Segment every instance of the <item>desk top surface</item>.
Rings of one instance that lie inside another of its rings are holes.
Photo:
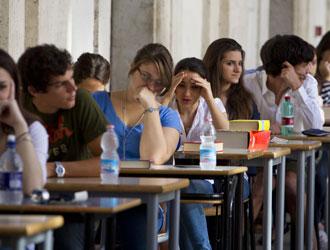
[[[145,176],[173,176],[177,177],[184,176],[202,176],[206,178],[209,178],[221,176],[226,176],[238,174],[246,172],[247,168],[242,166],[238,167],[226,166],[219,166],[214,169],[202,169],[197,166],[192,167],[188,165],[186,166],[183,165],[179,167],[174,166],[170,165],[152,165],[150,169],[136,168],[129,168],[124,169],[124,168],[120,170],[120,174],[128,175],[141,174]]]
[[[64,220],[62,216],[37,215],[0,215],[0,236],[32,236],[50,229],[55,229],[60,227],[64,224]]]
[[[49,178],[46,184],[46,188],[51,191],[78,191],[85,190],[95,192],[124,193],[165,193],[175,191],[186,187],[190,184],[188,179],[160,178],[148,178],[126,177],[119,177],[117,181],[103,181],[99,178]]]
[[[278,137],[284,138],[290,140],[301,140],[314,141],[318,141],[324,143],[330,143],[330,135],[324,136],[308,136],[301,134],[292,134],[294,135],[284,136],[280,136]]]
[[[268,149],[263,152],[264,153],[262,157],[265,158],[276,158],[289,155],[291,153],[291,149],[288,147],[269,147]]]
[[[96,197],[90,197],[87,201],[81,202],[52,202],[48,204],[40,204],[32,202],[31,199],[27,198],[20,204],[0,204],[0,211],[13,212],[26,212],[55,213],[80,213],[109,214],[113,214],[132,208],[141,204],[141,200],[137,198],[132,199],[130,198],[112,198],[106,197],[102,198]]]
[[[254,159],[260,157],[263,155],[263,150],[253,150],[228,148],[222,151],[217,153],[217,159],[231,160],[242,159],[247,159],[245,160]],[[195,159],[199,158],[199,152],[189,152],[177,151],[179,152],[175,152],[175,158],[182,159]]]
[[[273,143],[269,144],[273,147],[288,147],[293,151],[299,150],[303,151],[307,151],[311,150],[316,149],[322,146],[322,143],[319,141],[314,141],[316,140],[311,141],[307,140],[288,140],[287,142],[275,143]]]

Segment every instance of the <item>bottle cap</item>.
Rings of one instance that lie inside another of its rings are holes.
[[[105,127],[108,129],[114,129],[116,127],[112,124],[109,124]]]
[[[284,100],[290,100],[292,98],[288,95],[287,94],[284,98],[286,99]]]
[[[12,148],[14,148],[16,143],[16,139],[15,135],[11,134],[9,134],[7,138],[7,147]]]
[[[15,142],[16,138],[15,135],[11,134],[9,134],[7,138],[7,142]]]

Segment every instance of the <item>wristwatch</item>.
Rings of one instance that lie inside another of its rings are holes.
[[[65,173],[65,169],[61,162],[57,161],[55,163],[55,173],[58,175],[56,176],[60,178],[64,177]]]
[[[155,111],[159,111],[159,108],[150,107],[146,109],[145,109],[144,113],[148,113],[147,112],[151,113]]]

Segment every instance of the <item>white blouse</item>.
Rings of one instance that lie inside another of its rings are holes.
[[[43,181],[46,182],[47,174],[47,170],[46,165],[48,157],[48,134],[46,130],[42,124],[38,121],[36,121],[29,125],[29,130],[36,154],[42,168]]]
[[[182,127],[181,142],[182,143],[185,141],[200,141],[200,136],[204,126],[205,126],[206,121],[210,118],[211,118],[211,114],[209,110],[208,106],[204,98],[200,97],[198,106],[197,111],[195,116],[191,127],[189,130],[188,134],[186,134],[181,118],[180,117],[180,122]],[[225,113],[227,111],[226,110],[222,102],[219,98],[214,98],[215,102],[216,105],[221,112]],[[170,105],[174,110],[178,111],[178,109],[176,101],[175,101]]]

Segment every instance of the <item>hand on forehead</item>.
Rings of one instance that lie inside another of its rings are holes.
[[[185,75],[183,79],[184,82],[189,82],[194,83],[195,81],[195,79],[200,78],[200,75],[198,73],[190,71],[185,70],[184,73],[185,71]]]

